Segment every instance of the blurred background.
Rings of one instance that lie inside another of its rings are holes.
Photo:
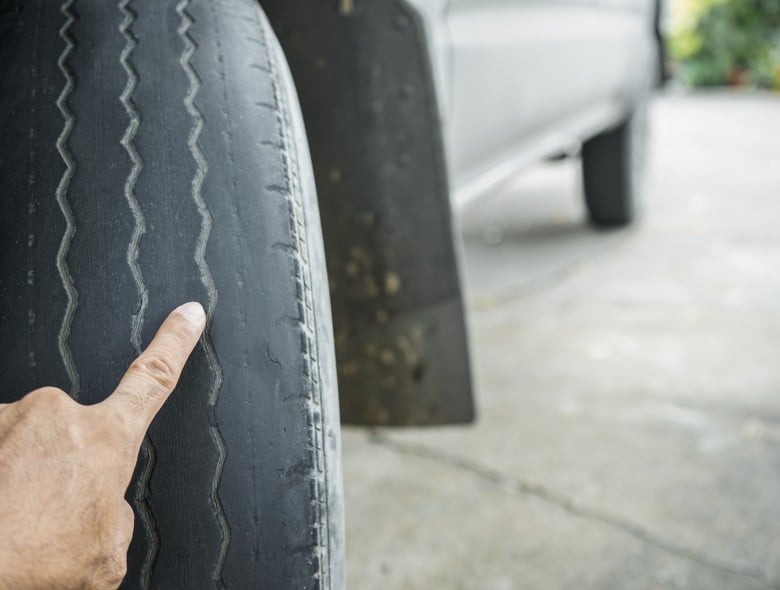
[[[344,429],[349,584],[351,588],[424,589],[639,589],[662,588],[729,589],[780,588],[780,110],[780,0],[670,0],[664,14],[670,81],[653,100],[649,171],[643,220],[626,231],[593,231],[585,220],[578,158],[534,166],[486,198],[459,211],[479,416],[474,426],[417,431]]]
[[[776,0],[668,0],[667,17],[668,47],[672,61],[671,66],[681,82],[691,87],[710,87],[725,86],[780,90],[780,3]]]

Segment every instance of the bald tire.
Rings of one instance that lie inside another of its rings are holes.
[[[170,310],[186,300],[200,300],[209,311],[210,326],[186,367],[180,384],[151,427],[127,498],[137,514],[124,589],[343,589],[343,535],[338,414],[332,334],[322,240],[310,160],[294,88],[279,45],[257,4],[250,0],[73,1],[15,0],[0,6],[0,186],[0,369],[3,379],[0,402],[13,402],[35,387],[59,386],[87,405],[103,400]]]

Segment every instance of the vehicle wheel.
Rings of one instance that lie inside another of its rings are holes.
[[[0,7],[0,129],[0,354],[3,379],[0,402],[14,401],[32,389],[46,385],[59,386],[87,405],[103,400],[170,310],[186,300],[201,300],[209,312],[209,332],[192,356],[179,386],[150,429],[128,497],[137,514],[125,588],[202,588],[339,589],[343,588],[343,541],[337,395],[326,271],[311,164],[293,85],[277,40],[254,0],[136,2],[16,0]]]
[[[647,105],[644,99],[620,125],[585,142],[582,149],[582,161],[584,193],[590,220],[594,225],[604,227],[616,227],[628,225],[635,219],[641,207],[641,197],[646,155],[647,131]]]

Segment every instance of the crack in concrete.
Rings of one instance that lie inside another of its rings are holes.
[[[672,555],[725,574],[748,578],[770,590],[780,590],[780,581],[773,580],[763,571],[714,557],[664,538],[650,531],[638,524],[606,512],[579,504],[567,497],[542,485],[528,482],[518,478],[505,475],[499,471],[472,460],[419,444],[402,442],[392,439],[377,431],[369,431],[369,441],[399,454],[406,455],[428,460],[466,472],[513,495],[533,497],[554,506],[575,517],[589,520],[620,531]]]

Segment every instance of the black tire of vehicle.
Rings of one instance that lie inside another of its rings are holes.
[[[325,261],[311,164],[294,87],[278,42],[255,0],[118,0],[17,0],[0,6],[0,249],[0,402],[12,402],[34,388],[52,384],[70,392],[83,404],[97,403],[112,391],[122,373],[171,309],[186,300],[200,300],[209,311],[207,334],[193,353],[178,387],[149,430],[127,498],[137,514],[124,588],[189,589],[343,589],[343,522],[337,387]]]
[[[590,139],[582,145],[582,165],[584,196],[590,220],[595,226],[607,228],[630,225],[641,212],[643,186],[647,138],[647,102],[644,98],[638,102],[627,117],[617,126]]]

